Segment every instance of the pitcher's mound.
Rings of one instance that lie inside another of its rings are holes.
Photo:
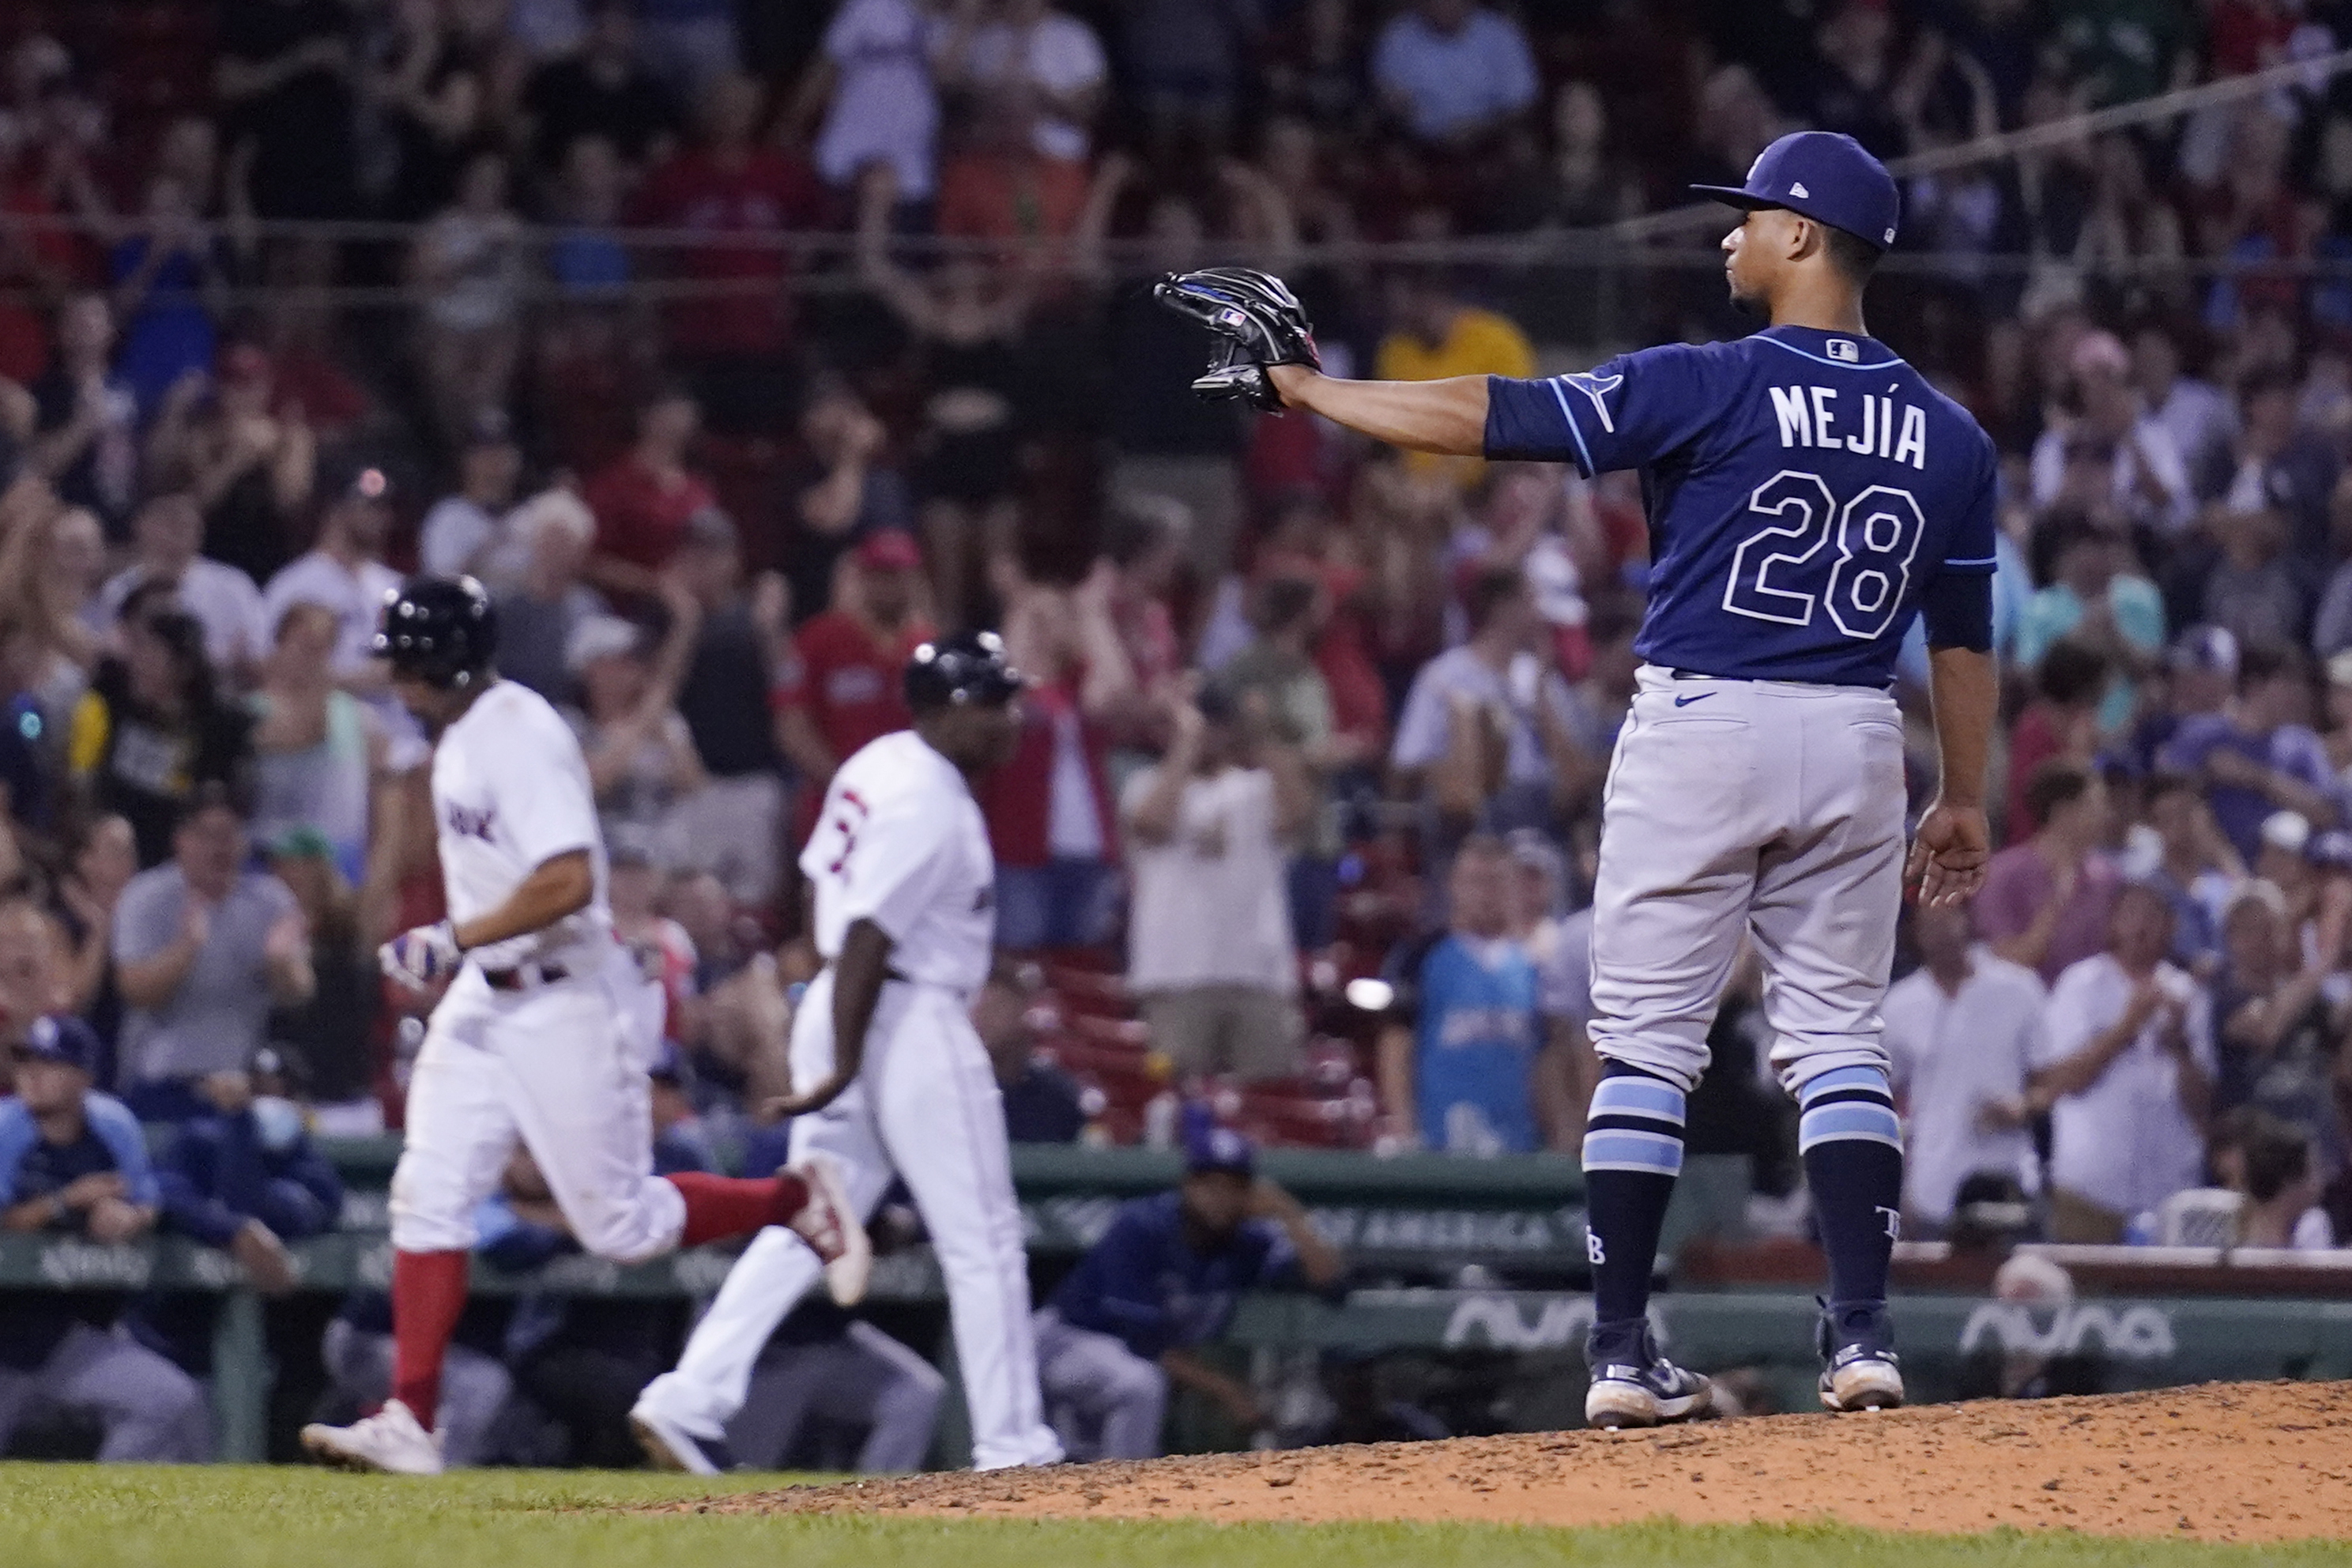
[[[1832,1519],[1875,1528],[1960,1533],[2002,1525],[2228,1541],[2352,1538],[2352,1384],[2280,1382],[2026,1403],[1983,1402],[1874,1414],[1764,1417],[1634,1433],[1575,1432],[932,1476],[749,1494],[691,1506],[719,1511],[907,1511],[969,1517],[1204,1518],[1218,1521],[1466,1521],[1560,1526],[1601,1526],[1663,1515],[1700,1523]]]

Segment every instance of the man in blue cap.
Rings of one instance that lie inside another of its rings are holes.
[[[1229,1128],[1201,1127],[1187,1139],[1184,1179],[1177,1190],[1130,1201],[1034,1318],[1040,1378],[1046,1411],[1071,1456],[1089,1459],[1152,1458],[1160,1453],[1160,1430],[1171,1383],[1192,1387],[1213,1399],[1246,1431],[1261,1426],[1261,1415],[1249,1387],[1205,1363],[1193,1351],[1223,1331],[1243,1290],[1290,1283],[1322,1291],[1337,1283],[1344,1268],[1339,1255],[1317,1231],[1297,1199],[1256,1173],[1250,1140]]]
[[[69,1015],[36,1017],[9,1053],[16,1096],[0,1102],[0,1231],[60,1234],[102,1244],[122,1244],[147,1236],[155,1222],[159,1194],[140,1127],[123,1104],[90,1087],[100,1043],[86,1024]],[[163,1356],[134,1341],[118,1322],[126,1301],[119,1289],[21,1297],[0,1313],[0,1450],[23,1414],[37,1405],[95,1417],[103,1428],[100,1460],[197,1462],[209,1457],[209,1424],[201,1385]]]
[[[1613,1427],[1686,1419],[1711,1408],[1708,1382],[1660,1356],[1646,1326],[1649,1285],[1663,1217],[1682,1160],[1685,1100],[1707,1063],[1706,1035],[1744,938],[1762,955],[1774,1067],[1802,1106],[1801,1144],[1830,1272],[1820,1397],[1832,1410],[1884,1408],[1903,1399],[1885,1295],[1901,1204],[1902,1152],[1879,1017],[1906,880],[1931,903],[1959,903],[1974,893],[1990,854],[1983,779],[1996,702],[1990,579],[1994,567],[1996,453],[1970,417],[1865,330],[1862,298],[1872,269],[1898,236],[1900,195],[1885,168],[1848,136],[1806,131],[1773,142],[1738,187],[1698,187],[1744,213],[1722,243],[1731,299],[1767,316],[1766,328],[1733,343],[1650,347],[1576,374],[1526,381],[1477,375],[1408,384],[1323,377],[1309,328],[1288,289],[1267,275],[1224,268],[1162,280],[1158,296],[1224,340],[1198,392],[1305,410],[1414,450],[1639,471],[1651,530],[1651,595],[1635,647],[1645,666],[1611,768],[1595,899],[1591,1036],[1601,1066],[1583,1142],[1595,1306],[1587,1421]],[[1925,613],[1942,779],[1906,867],[1903,720],[1888,690],[1908,625]]]

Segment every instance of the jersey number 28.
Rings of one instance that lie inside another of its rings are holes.
[[[1722,605],[1729,613],[1790,626],[1811,626],[1817,608],[1823,609],[1842,635],[1860,640],[1875,639],[1889,628],[1909,587],[1912,563],[1925,531],[1925,515],[1911,490],[1882,484],[1871,485],[1841,505],[1819,474],[1783,469],[1753,491],[1748,509],[1780,520],[1745,539],[1736,552]]]

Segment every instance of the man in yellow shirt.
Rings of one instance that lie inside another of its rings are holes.
[[[1394,328],[1381,341],[1375,362],[1375,376],[1381,380],[1421,381],[1485,374],[1521,379],[1536,375],[1534,349],[1521,329],[1506,316],[1462,302],[1443,271],[1414,268],[1398,274],[1392,284]],[[1446,475],[1466,489],[1479,481],[1485,468],[1483,459],[1408,452],[1402,460],[1415,475]]]

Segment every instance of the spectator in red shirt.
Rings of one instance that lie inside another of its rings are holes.
[[[730,434],[758,434],[788,398],[784,356],[793,333],[786,284],[790,258],[780,242],[788,230],[813,226],[822,206],[823,188],[806,164],[756,139],[765,109],[765,89],[756,79],[731,71],[711,79],[700,106],[701,142],[672,156],[649,175],[635,216],[646,226],[698,230],[712,237],[708,242],[670,251],[677,277],[722,287],[709,297],[683,300],[671,309],[667,337],[672,349],[693,365],[695,380],[714,427]]]
[[[799,771],[803,782],[795,842],[804,837],[835,767],[871,741],[912,724],[902,690],[901,672],[916,647],[934,635],[920,605],[921,554],[911,534],[889,529],[870,534],[852,552],[838,604],[804,623],[793,637],[793,654],[772,697],[778,745]]]
[[[1131,700],[1135,679],[1109,612],[1112,574],[1100,562],[1086,582],[1069,590],[1017,583],[1009,594],[1004,637],[1013,663],[1033,682],[1022,700],[1022,736],[1013,760],[991,777],[980,795],[997,863],[997,945],[1013,951],[1102,945],[1111,934],[1118,896],[1116,814],[1108,782],[1106,719]]]
[[[639,407],[636,440],[628,453],[593,477],[583,497],[596,518],[596,540],[587,575],[594,585],[617,595],[650,597],[657,593],[657,574],[671,562],[696,514],[718,504],[715,493],[705,479],[686,468],[685,457],[700,426],[698,402],[680,386],[657,386]]]

